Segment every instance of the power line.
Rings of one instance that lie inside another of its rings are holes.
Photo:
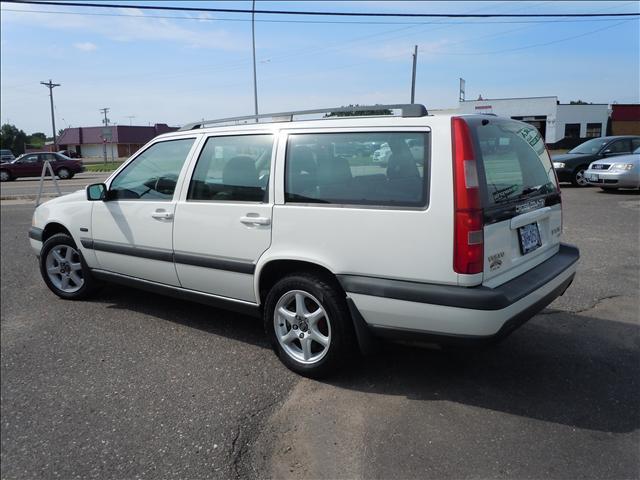
[[[616,18],[589,18],[587,19],[559,19],[553,20],[549,19],[535,20],[509,20],[489,21],[480,19],[471,21],[457,21],[453,22],[439,21],[411,21],[407,22],[397,21],[364,21],[360,20],[352,21],[306,20],[260,19],[255,19],[256,23],[314,24],[377,25],[410,25],[414,26],[427,25],[465,25],[502,24],[534,24],[599,22],[614,21]],[[76,12],[69,12],[54,10],[33,10],[6,8],[1,9],[6,12],[41,14],[51,14],[85,16],[112,17],[147,19],[159,19],[182,20],[202,22],[240,22],[249,23],[252,19],[242,18],[203,18],[191,16],[151,15],[142,15],[118,13]],[[11,0],[2,0],[3,3]]]
[[[506,13],[434,13],[380,12],[330,12],[308,11],[278,10],[264,10],[200,7],[186,7],[151,5],[95,3],[40,0],[2,0],[7,3],[22,4],[31,4],[78,7],[105,8],[117,8],[166,11],[200,12],[262,14],[273,15],[331,16],[346,17],[375,17],[398,18],[564,18],[587,17],[617,17],[640,16],[640,13],[528,13],[524,14]]]

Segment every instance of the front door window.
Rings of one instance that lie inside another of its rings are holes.
[[[109,199],[119,199],[151,201],[168,201],[172,199],[180,172],[195,139],[187,138],[156,143],[152,145],[130,163],[112,182],[108,195]]]

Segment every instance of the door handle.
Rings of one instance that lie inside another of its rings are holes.
[[[156,219],[165,220],[169,220],[173,218],[173,216],[174,216],[172,212],[168,212],[164,210],[157,210],[151,214],[152,217]]]
[[[270,225],[270,218],[257,216],[253,216],[247,215],[249,216],[244,216],[240,218],[240,222],[247,225],[261,225],[265,226]]]

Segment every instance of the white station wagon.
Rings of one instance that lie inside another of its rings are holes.
[[[560,243],[562,228],[561,195],[550,159],[538,130],[525,123],[489,115],[428,115],[424,106],[413,104],[303,111],[200,122],[153,139],[102,183],[44,203],[36,209],[29,234],[46,286],[63,299],[85,299],[105,280],[261,316],[267,334],[281,360],[294,371],[315,377],[340,367],[351,354],[370,351],[380,337],[440,343],[494,340],[505,336],[565,292],[574,277],[579,253],[575,247]],[[384,109],[398,115],[351,116],[320,118],[320,114]],[[387,144],[390,150],[386,163],[374,162],[372,145]]]

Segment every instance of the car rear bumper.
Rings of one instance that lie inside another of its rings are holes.
[[[560,169],[555,169],[556,174],[558,178],[558,181],[563,182],[572,182],[573,170],[566,168],[558,168]]]
[[[628,171],[613,171],[591,170],[586,170],[585,175],[587,180],[590,184],[605,187],[634,188],[640,187],[640,176],[637,171],[632,170]],[[597,175],[597,180],[592,180],[589,178],[593,175]]]
[[[355,309],[368,329],[377,336],[401,339],[424,340],[442,343],[461,343],[491,340],[508,334],[536,314],[564,292],[573,281],[580,252],[576,247],[563,244],[557,254],[522,275],[496,288],[447,286],[350,276],[339,276],[340,281]]]

